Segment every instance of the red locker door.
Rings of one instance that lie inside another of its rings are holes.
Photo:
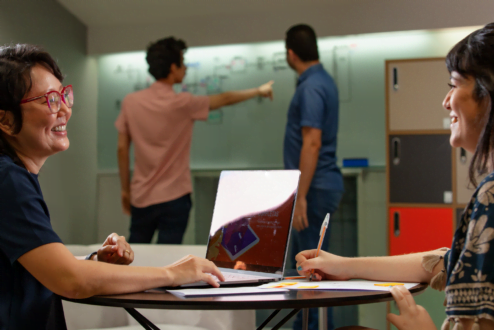
[[[453,232],[453,212],[451,208],[404,208],[398,207],[389,209],[389,251],[390,255],[398,255],[417,252],[421,252],[433,250],[442,247],[450,247],[452,242]]]

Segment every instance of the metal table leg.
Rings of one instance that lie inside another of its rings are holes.
[[[281,328],[286,322],[300,311],[300,309],[294,309],[272,328],[272,330],[277,330]],[[262,330],[280,311],[281,310],[276,310],[256,329],[258,330]]]
[[[302,326],[302,330],[308,330],[309,313],[309,309],[307,308],[303,308],[303,317]]]
[[[124,308],[144,329],[149,330],[160,330],[159,328],[137,311],[133,308]],[[294,309],[287,315],[277,324],[271,330],[277,330],[281,328],[286,322],[300,311],[300,309]],[[303,325],[302,330],[308,330],[308,321],[309,309],[304,307],[303,312]],[[262,330],[281,310],[275,310],[261,325],[257,330]]]
[[[160,330],[159,328],[141,314],[133,308],[125,308],[126,311],[146,330]]]
[[[294,309],[274,327],[273,326],[272,330],[277,330],[281,328],[286,322],[300,311],[300,309]]]
[[[257,328],[257,330],[262,330],[280,311],[281,310],[276,310]]]
[[[323,307],[319,308],[319,330],[328,330],[328,320],[327,307]]]

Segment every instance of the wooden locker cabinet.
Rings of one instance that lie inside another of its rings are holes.
[[[462,164],[458,163],[456,151],[452,149],[449,143],[450,133],[450,120],[448,111],[443,109],[442,102],[449,90],[449,77],[444,58],[421,59],[386,61],[386,132],[387,166],[388,249],[389,255],[400,255],[409,253],[429,251],[442,247],[450,247],[455,227],[463,209],[467,193],[458,191],[464,176],[465,155],[463,154]],[[438,299],[440,305],[445,295]],[[388,329],[393,327],[388,322]],[[429,295],[426,300],[431,300]]]
[[[450,204],[453,202],[452,187],[452,161],[451,148],[449,144],[449,135],[443,134],[432,134],[426,135],[419,134],[415,135],[389,135],[389,165],[389,203],[413,203]]]
[[[400,255],[404,254],[428,251],[443,247],[451,247],[453,228],[453,211],[450,207],[445,208],[391,207],[389,210],[389,255]]]
[[[445,64],[444,58],[431,59],[407,61],[387,61],[387,91],[389,106],[389,128],[391,131],[404,130],[435,130],[448,129],[450,121],[449,114],[442,106],[442,102],[446,95],[449,89],[448,84],[450,76]]]

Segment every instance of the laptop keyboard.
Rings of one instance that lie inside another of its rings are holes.
[[[233,273],[229,273],[223,272],[225,273],[222,273],[225,279],[224,283],[225,282],[238,281],[248,280],[265,279],[269,277],[264,276],[249,275],[243,274]],[[210,275],[218,282],[222,283],[221,282],[215,275],[209,274]]]
[[[223,283],[226,285],[230,283],[235,286],[237,281],[245,281],[245,283],[253,283],[258,282],[260,283],[265,282],[276,281],[276,279],[271,277],[263,276],[250,275],[235,273],[223,272],[223,276],[225,277],[225,281],[221,283],[217,277],[212,274],[208,273],[214,279],[221,284]],[[209,284],[203,281],[186,284],[180,286],[181,288],[202,287],[209,286]]]

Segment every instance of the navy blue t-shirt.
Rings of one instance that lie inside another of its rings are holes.
[[[300,155],[303,143],[302,136],[302,127],[310,127],[322,130],[321,145],[317,166],[311,183],[311,187],[320,189],[336,191],[344,191],[342,175],[336,163],[336,154],[338,123],[338,110],[339,104],[337,88],[331,76],[326,72],[321,64],[317,64],[310,67],[299,76],[297,87],[289,108],[284,143],[284,165],[286,169],[299,169]]]
[[[0,330],[37,329],[66,329],[61,302],[59,297],[55,295],[37,280],[18,262],[18,258],[30,251],[42,245],[61,241],[57,234],[52,229],[48,210],[43,198],[38,180],[38,176],[15,164],[10,157],[0,154]]]

